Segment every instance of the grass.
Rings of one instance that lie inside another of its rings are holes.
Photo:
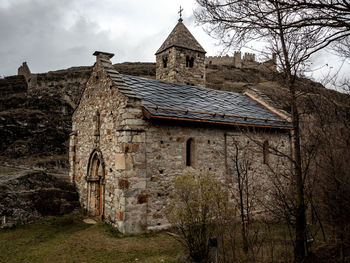
[[[70,215],[68,216],[51,218],[9,230],[0,230],[0,263],[23,262],[37,262],[35,263],[48,262],[52,263],[59,262],[82,262],[86,263],[95,262],[144,262],[148,263],[155,262],[181,262],[181,258],[184,258],[183,249],[175,240],[164,232],[130,236],[123,235],[119,233],[112,227],[100,222],[95,225],[89,225],[83,222],[83,217],[80,215]]]
[[[293,258],[293,246],[288,233],[288,228],[285,224],[273,223],[266,223],[258,221],[252,221],[247,230],[248,237],[247,235],[249,250],[247,254],[243,252],[243,242],[241,234],[241,224],[237,223],[232,225],[223,226],[219,231],[218,237],[221,248],[220,249],[221,258],[225,253],[226,262],[242,262],[246,263],[255,262],[268,263],[272,262],[287,263],[292,262]],[[224,238],[224,244],[222,238]]]
[[[32,262],[39,263],[47,262],[54,263],[62,263],[66,262],[75,263],[134,262],[141,262],[150,263],[157,262],[186,263],[186,252],[176,240],[165,232],[154,232],[138,235],[123,235],[114,228],[101,222],[94,225],[90,225],[83,222],[84,216],[80,215],[68,215],[61,217],[53,217],[30,224],[7,230],[0,230],[0,263]],[[288,229],[286,225],[277,223],[267,224],[256,222],[250,225],[249,243],[250,249],[248,254],[244,254],[242,250],[243,246],[240,231],[240,224],[235,224],[224,231],[226,237],[225,248],[227,262],[231,262],[232,253],[230,240],[227,235],[229,231],[233,231],[235,238],[235,262],[276,262],[285,263],[293,261],[293,247],[288,234]],[[222,247],[220,247],[220,258],[224,257]],[[212,248],[211,253],[214,259],[214,252]],[[317,236],[316,240],[321,239]]]

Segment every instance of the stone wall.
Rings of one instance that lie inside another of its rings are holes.
[[[205,58],[205,64],[208,65],[234,65],[234,57],[227,55],[223,56],[209,56]]]
[[[262,132],[246,133],[228,132],[226,135],[227,171],[226,186],[229,187],[232,199],[236,199],[236,205],[239,195],[237,173],[237,166],[239,167],[241,176],[246,176],[249,190],[249,204],[251,216],[255,218],[271,218],[274,216],[270,214],[271,209],[274,205],[274,199],[273,195],[276,190],[274,183],[276,183],[276,175],[281,183],[291,174],[291,164],[287,156],[290,156],[291,146],[290,137],[288,132],[283,133],[276,131],[260,131]]]
[[[23,62],[21,66],[18,69],[18,75],[24,76],[27,82],[28,82],[29,78],[30,80],[31,74],[30,70],[26,62]]]
[[[101,215],[108,222],[117,227],[120,231],[130,233],[137,233],[145,230],[146,226],[145,219],[146,210],[145,191],[146,184],[144,135],[144,125],[140,100],[128,98],[120,93],[117,86],[109,78],[100,61],[98,61],[88,82],[79,105],[73,116],[73,132],[71,136],[70,159],[71,169],[70,174],[71,180],[75,182],[79,193],[82,206],[89,211],[94,197],[90,195],[92,190],[88,187],[92,184],[87,182],[89,162],[93,153],[97,151],[100,153],[104,172],[103,177],[99,179],[103,201],[103,210]],[[96,123],[96,112],[99,112],[99,121]]]
[[[260,189],[257,195],[257,200],[252,208],[257,213],[265,209],[260,205],[264,200],[268,200],[268,196],[270,183],[268,176],[268,165],[277,169],[285,169],[288,164],[287,160],[282,160],[273,155],[269,156],[269,164],[264,164],[263,150],[262,146],[264,141],[269,141],[271,147],[277,147],[280,151],[288,153],[290,149],[289,138],[289,134],[279,131],[262,131],[242,133],[241,131],[234,129],[211,127],[206,127],[195,125],[175,125],[157,124],[149,127],[146,131],[147,186],[148,192],[147,225],[149,229],[157,229],[169,226],[164,213],[169,200],[169,195],[173,188],[173,180],[176,175],[191,173],[199,174],[208,173],[226,183],[226,185],[231,184],[232,189],[237,188],[233,179],[235,170],[234,163],[236,153],[234,143],[238,143],[240,156],[244,151],[245,155],[240,157],[240,162],[244,161],[248,154],[252,162],[249,168],[251,170],[256,189]],[[190,166],[186,166],[186,141],[192,137],[194,144],[194,164]]]
[[[266,72],[276,71],[276,55],[274,54],[272,55],[272,59],[262,62],[258,62],[255,58],[255,54],[251,53],[244,53],[242,58],[242,53],[237,51],[235,53],[234,51],[234,56],[209,56],[205,58],[205,64],[208,65],[224,65],[233,66],[237,68],[251,68],[258,69],[262,71],[268,71]]]
[[[163,80],[168,82],[181,84],[194,85],[204,87],[205,85],[205,54],[203,53],[175,47],[172,47],[161,53],[156,56],[156,79]],[[193,67],[190,67],[186,61],[186,56],[190,59],[193,58]],[[167,59],[167,65],[165,68],[163,65],[163,59]]]
[[[266,140],[270,141],[282,151],[287,151],[289,147],[288,140],[288,134],[278,130],[261,130],[245,133],[233,127],[229,128],[211,125],[207,125],[146,121],[143,116],[141,100],[125,96],[117,89],[125,85],[118,72],[108,69],[110,73],[106,72],[106,65],[111,65],[110,61],[102,55],[98,55],[97,61],[77,109],[73,115],[73,129],[70,142],[70,179],[75,183],[79,193],[82,206],[90,213],[95,216],[100,216],[106,221],[125,233],[139,233],[147,230],[163,228],[169,226],[164,212],[173,186],[174,175],[189,173],[209,173],[226,183],[236,184],[233,180],[227,181],[231,177],[234,170],[233,164],[234,156],[234,141],[238,142],[242,150],[249,148],[255,177],[253,181],[261,182],[261,198],[265,198],[267,177],[267,166],[263,164],[263,153],[261,145]],[[186,164],[187,144],[188,139],[192,139],[191,154],[191,165]],[[113,82],[109,74],[120,77],[117,82]],[[278,162],[271,156],[270,163]],[[255,210],[263,210],[257,206]]]

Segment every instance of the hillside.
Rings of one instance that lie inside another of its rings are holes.
[[[2,139],[0,145],[0,163],[38,167],[65,172],[68,168],[68,139],[71,128],[71,116],[75,107],[77,106],[91,71],[92,67],[75,67],[67,69],[38,74],[33,74],[28,86],[24,76],[11,76],[0,80],[0,135]],[[273,102],[274,106],[290,112],[288,90],[281,87],[282,76],[277,73],[271,73],[261,72],[256,69],[239,69],[232,66],[220,65],[209,65],[207,69],[206,78],[208,88],[231,91],[241,93],[248,88],[252,88],[264,94]],[[315,104],[326,109],[327,114],[341,114],[349,120],[350,113],[350,96],[325,88],[320,84],[307,79],[299,79],[297,87],[299,92],[299,102],[303,113],[313,113]],[[151,78],[155,78],[155,63],[132,63],[127,62],[114,65],[120,73]]]
[[[48,168],[67,169],[67,151],[68,143],[67,139],[71,130],[71,116],[75,102],[77,103],[82,92],[88,75],[84,71],[85,76],[84,81],[80,82],[76,81],[78,75],[80,80],[82,74],[70,71],[71,75],[67,75],[66,72],[58,71],[35,75],[35,79],[36,85],[29,90],[26,80],[21,76],[12,76],[0,80],[0,93],[1,97],[0,110],[0,134],[2,138],[0,145],[0,161],[3,163],[15,163],[15,165],[22,165]]]

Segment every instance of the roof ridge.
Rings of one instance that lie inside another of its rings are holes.
[[[120,74],[121,76],[125,76],[135,78],[143,79],[149,81],[156,82],[160,82],[168,85],[179,86],[183,86],[189,89],[194,89],[192,88],[199,89],[207,90],[211,91],[224,94],[225,93],[244,95],[244,94],[236,92],[231,91],[219,90],[207,87],[203,87],[190,85],[174,83],[172,83],[162,80],[153,79],[142,77],[130,75],[124,74]]]

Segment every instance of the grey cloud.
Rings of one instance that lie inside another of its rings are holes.
[[[177,10],[172,8],[176,5],[169,5],[171,0],[153,0],[147,3],[139,0],[97,0],[10,0],[6,6],[0,1],[0,76],[16,74],[17,69],[23,61],[27,61],[32,72],[43,72],[82,65],[91,65],[95,62],[92,54],[95,50],[99,50],[116,53],[113,62],[134,61],[155,61],[154,54],[175,25],[178,17]],[[195,27],[195,18],[188,6],[183,15],[185,23],[198,40],[206,50],[208,55],[214,55],[221,51],[220,47],[215,46],[216,41],[210,38],[204,33],[202,27]],[[328,64],[335,68],[339,63],[336,58],[322,52],[318,54],[313,62],[313,68],[321,67]],[[108,25],[108,19],[112,19],[110,26],[115,35],[109,30],[102,30],[100,26],[104,23]],[[349,64],[345,64],[340,74],[345,77],[349,76]],[[308,74],[320,80],[323,72],[319,71]],[[121,22],[119,30],[116,20]]]
[[[24,61],[27,61],[33,73],[34,72],[41,72],[80,65],[91,65],[94,59],[91,55],[94,50],[102,49],[113,52],[115,46],[107,31],[101,31],[96,23],[83,17],[75,16],[72,12],[73,6],[78,1],[66,0],[55,1],[49,0],[29,0],[25,1],[18,1],[6,8],[0,8],[0,33],[1,37],[0,44],[0,76],[16,74],[17,67]],[[67,28],[67,22],[72,16],[74,19],[72,25]]]
[[[169,2],[157,1],[152,1],[147,4],[136,1],[124,1],[106,0],[102,1],[88,0],[10,0],[7,8],[0,3],[0,76],[16,74],[17,69],[23,61],[27,61],[32,72],[43,72],[82,65],[90,65],[94,64],[94,58],[91,54],[96,50],[101,50],[116,53],[113,62],[134,61],[155,61],[154,54],[176,23],[178,18],[176,10],[168,16],[168,10],[158,11],[156,6],[166,7]],[[110,27],[114,30],[102,30],[100,26],[104,23],[108,23],[108,18],[112,19]],[[186,21],[192,24],[193,16],[187,14]],[[122,22],[120,30],[114,18]],[[159,29],[158,33],[149,34],[148,29],[152,32],[157,32],[154,28]],[[125,30],[126,26],[131,28]],[[145,5],[150,8],[145,9]]]

